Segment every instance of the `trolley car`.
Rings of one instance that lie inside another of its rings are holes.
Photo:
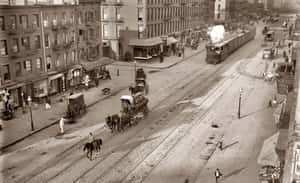
[[[223,61],[231,54],[239,48],[251,40],[255,39],[256,32],[256,28],[254,27],[250,27],[252,28],[239,32],[241,33],[236,33],[227,38],[222,40],[222,41],[215,43],[208,43],[206,46],[206,62],[210,64],[217,64]]]

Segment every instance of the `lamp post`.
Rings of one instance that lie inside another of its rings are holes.
[[[134,82],[136,79],[136,59],[134,62]]]
[[[239,94],[239,99],[238,112],[238,117],[240,120],[241,106],[241,102],[243,89],[241,88],[240,87]]]
[[[32,114],[32,109],[31,104],[32,106],[32,100],[30,96],[28,96],[28,99],[27,99],[30,111],[31,125],[31,130],[34,131],[34,126]]]

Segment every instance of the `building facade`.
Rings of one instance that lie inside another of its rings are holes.
[[[109,57],[114,58],[118,60],[119,58],[120,49],[119,45],[120,31],[123,27],[124,20],[121,14],[121,9],[124,5],[122,0],[106,0],[101,3],[101,25],[102,29],[103,47],[103,55]]]
[[[101,54],[100,19],[100,13],[97,13],[97,8],[93,9],[94,5],[63,4],[61,5],[27,5],[23,6],[5,5],[0,5],[0,58],[1,84],[0,88],[7,88],[13,97],[14,103],[19,106],[26,102],[26,96],[31,96],[34,100],[39,101],[44,98],[64,91],[70,87],[70,83],[74,83],[73,79],[80,83],[81,67],[79,64],[86,60],[98,58]],[[84,60],[81,56],[84,54],[88,55]],[[79,23],[84,19],[84,27]],[[79,69],[76,73],[72,71]],[[85,34],[85,38],[81,37]]]
[[[215,3],[215,21],[218,22],[223,22],[228,19],[230,18],[230,9],[229,4],[230,6],[230,0],[216,0]]]
[[[172,45],[177,42],[188,43],[192,33],[204,26],[206,16],[203,15],[210,9],[212,13],[207,13],[212,16],[214,8],[212,1],[205,2],[200,0],[141,0],[133,1],[127,0],[124,6],[121,10],[121,13],[124,17],[124,24],[125,30],[132,32],[133,31],[137,31],[137,37],[133,38],[130,44],[134,49],[133,53],[134,57],[139,57],[148,59],[163,52],[169,52],[167,47],[173,47]],[[129,50],[126,50],[127,46],[123,50],[122,54],[126,53]],[[152,47],[150,49],[144,47]],[[131,32],[130,35],[134,35]]]

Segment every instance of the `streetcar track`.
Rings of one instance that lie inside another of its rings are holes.
[[[166,100],[169,100],[167,99],[176,95],[176,92],[173,92],[165,99],[160,102],[156,105],[154,106],[158,106]],[[206,80],[207,78],[211,78],[211,80],[214,80],[215,78],[210,76],[215,74],[216,70],[215,72],[205,77],[203,80]],[[89,168],[87,171],[75,180],[79,180],[81,178],[93,168]],[[196,81],[195,80],[195,78],[198,78],[203,72],[203,70],[199,70],[200,74],[197,74],[192,80]],[[178,99],[177,98],[175,103],[174,101],[175,104],[179,101],[185,98],[186,96],[186,94],[183,95],[183,96]],[[93,167],[97,166],[100,163],[105,160],[108,156],[107,156],[103,159],[100,160],[102,161],[97,162],[95,166],[94,164]],[[63,172],[67,171],[67,169],[63,169],[65,170],[59,172],[54,178],[58,176],[63,174]],[[154,121],[159,121],[164,115],[165,114],[161,112],[161,113],[158,118],[159,119]],[[126,138],[126,142],[129,139],[133,138],[138,135],[134,134],[133,136]],[[223,68],[221,66],[220,64],[218,69],[217,67],[217,71]],[[150,126],[146,126],[141,129],[142,131]],[[186,82],[188,83],[183,86],[186,87],[188,85],[190,85],[190,82]],[[173,104],[173,101],[172,103],[169,108],[172,108]],[[194,73],[192,74],[188,75],[190,76],[196,74]],[[193,89],[197,88],[199,86],[195,86]],[[86,157],[83,154],[82,158]],[[190,92],[188,91],[184,92],[186,93]],[[52,179],[52,177],[48,180],[48,181]],[[117,135],[118,134],[114,134],[113,136]],[[179,80],[178,82],[180,82]],[[148,124],[150,124],[149,122]],[[75,162],[77,162],[76,160]],[[71,167],[70,165],[69,167]],[[186,80],[186,77],[185,78]]]
[[[55,156],[56,159],[53,161],[51,161],[51,165],[50,166],[42,167],[37,168],[38,172],[31,173],[35,175],[26,175],[25,177],[21,177],[17,182],[24,182],[24,183],[28,182],[34,178],[35,177],[44,172],[48,169],[53,167],[62,160],[74,151],[72,151],[75,147],[80,146],[82,146],[86,139],[84,137],[83,139],[77,142],[66,149]],[[180,79],[175,83],[171,85],[171,87],[175,86],[183,80],[184,80],[188,77],[192,76],[196,73],[191,73],[187,75],[189,76],[183,77],[185,78]],[[169,97],[173,95],[172,93],[171,95],[169,95],[153,107],[154,108],[155,108],[165,101]],[[100,130],[99,128],[98,131],[101,130],[99,134],[98,132],[96,136],[97,136],[102,133],[105,130],[103,126]],[[79,160],[83,159],[85,156],[84,154],[83,156],[77,159],[72,164],[76,163]],[[199,53],[193,55],[189,58],[195,57],[202,53],[203,52],[199,52]],[[159,119],[165,114],[160,114],[158,119]],[[118,133],[114,134],[110,137],[114,137]],[[57,175],[54,176],[55,179],[55,177],[64,172],[62,172]],[[202,68],[199,72],[203,72]],[[184,85],[184,87],[189,84],[188,83]],[[197,77],[193,77],[194,80]],[[147,127],[146,125],[145,129]]]
[[[173,133],[173,130],[158,146],[152,150],[152,152],[147,155],[144,159],[139,162],[141,163],[139,163],[124,177],[123,178],[121,182],[125,180],[123,179],[126,179],[128,175],[130,175],[135,169],[137,167],[142,163],[143,163],[146,158],[159,147],[160,147],[160,144],[162,144],[165,140],[169,136]],[[223,67],[219,67],[215,72],[210,75],[212,75],[218,72],[226,67],[226,65]],[[209,110],[207,109],[205,113],[201,115],[201,118],[205,117],[205,114],[208,113]],[[199,86],[197,86],[193,87],[194,88],[187,90],[190,91],[194,91],[192,90],[196,88]],[[98,179],[100,178],[103,177],[104,174],[105,176],[105,173],[100,176],[96,178]],[[105,172],[109,172],[112,168],[110,168],[110,169]],[[207,99],[203,101],[203,104],[206,100],[207,101]],[[223,95],[222,93],[219,97]],[[192,124],[190,128],[194,127],[192,126]],[[122,158],[121,159],[122,160],[124,158],[126,158],[124,157]],[[117,160],[117,163],[119,163],[120,159],[118,162]],[[239,77],[240,77],[239,75],[236,79]],[[217,89],[214,90],[217,91],[218,87]],[[174,129],[175,132],[176,129],[178,128]],[[177,143],[174,144],[174,145],[175,146]],[[113,166],[115,165],[111,166],[111,167],[115,167]],[[226,81],[225,79],[224,83]],[[184,133],[187,134],[187,133],[188,132]],[[170,150],[173,148],[169,149]],[[163,158],[160,160],[161,161]],[[96,182],[98,181],[93,181]],[[166,154],[167,156],[167,153]]]
[[[204,111],[202,111],[202,114],[198,117],[197,118],[192,120],[191,124],[185,125],[187,126],[185,132],[180,136],[178,138],[165,153],[163,153],[162,157],[155,163],[155,167],[152,162],[151,170],[145,174],[140,182],[142,182],[152,171],[169,153],[179,142],[181,140],[188,134],[193,127],[200,125],[198,122],[202,124],[202,120],[206,118],[211,108],[216,101],[217,99],[221,97],[226,90],[231,86],[233,81],[232,80],[230,86],[226,86],[226,87],[224,90],[218,97],[214,98],[215,99],[213,103],[213,104],[211,104],[210,108],[208,108]],[[148,158],[152,155],[153,152],[157,150],[157,149],[161,147],[159,146],[155,149],[146,157],[138,164],[137,164],[135,168],[130,171],[121,181],[121,182],[128,182],[128,180],[126,181],[126,180],[130,174],[132,174],[136,169],[138,167]],[[218,89],[222,87],[223,85],[227,80],[225,80],[220,87],[216,88],[214,92],[205,100],[201,103],[203,103],[214,97],[215,93],[219,90]],[[160,145],[165,142],[167,138],[160,144]],[[234,80],[238,79],[238,77],[237,76]],[[129,181],[131,180],[129,177]],[[130,176],[133,177],[135,176]]]
[[[92,168],[88,168],[88,170],[86,170],[84,174],[83,174],[74,181],[75,182],[81,178],[92,169],[107,158],[109,155],[107,156],[95,164],[97,165],[93,165]],[[67,169],[63,169],[65,170],[59,172],[54,178],[60,175],[62,175],[63,172],[67,171]],[[158,118],[158,120],[155,120],[155,121],[159,121],[159,119],[160,119],[163,118],[164,114],[165,113],[161,113]],[[179,101],[186,97],[185,93],[184,96],[179,99],[176,100],[175,104]],[[135,134],[134,135],[125,139],[127,142],[127,140],[139,135]],[[166,100],[168,100],[169,99],[165,99],[162,101],[160,102],[156,105],[154,106],[158,106]],[[171,93],[173,94],[168,95],[168,98],[173,96],[177,94],[175,93]],[[211,75],[216,74],[214,73],[210,75],[204,78],[211,78]],[[142,131],[150,126],[146,126],[141,129]],[[185,87],[190,84],[190,82],[186,82],[188,83],[183,86]],[[192,80],[199,77],[199,75],[196,75]],[[85,156],[84,154],[82,158],[79,158],[79,160],[85,158]],[[169,108],[172,108],[173,104],[171,104]],[[202,72],[200,74],[204,71],[202,70],[198,72]],[[195,73],[191,74],[189,75],[194,75]],[[118,134],[114,134],[112,137],[116,135]],[[48,181],[52,179],[52,177],[48,180]],[[196,88],[199,86],[194,87]],[[211,79],[214,80],[214,78]],[[110,141],[109,139],[108,143]],[[78,162],[76,161],[75,161],[76,163]],[[189,92],[184,92],[187,93]],[[132,151],[128,152],[129,153]],[[70,167],[72,166],[67,166]],[[180,82],[179,80],[178,82]],[[152,122],[154,123],[156,122]],[[150,124],[149,122],[148,124]],[[166,123],[165,125],[167,125]]]
[[[85,138],[81,140],[57,155],[54,157],[61,157],[57,159],[54,161],[57,162],[64,159],[69,154],[73,152],[72,150],[77,146],[81,145],[85,140]],[[226,68],[226,66],[230,66],[230,64],[228,65],[221,64],[216,67],[218,67],[213,73],[206,76],[205,78],[201,77],[203,79],[199,82],[198,80],[199,85],[203,80],[214,80],[215,78],[216,77],[211,77],[222,70]],[[80,160],[81,160],[86,157],[83,155],[71,163],[68,167],[61,172],[49,178],[48,180],[51,180],[61,175],[66,171]],[[108,157],[112,154],[108,152],[106,156],[104,157],[94,165],[83,173],[82,175],[75,180],[76,181],[83,177],[90,171],[95,167],[102,162]],[[204,69],[196,73],[192,73],[182,79],[179,79],[176,83],[171,86],[173,86],[179,83],[183,80],[186,80],[186,78],[196,74],[196,75],[193,79],[197,78],[203,74]],[[42,173],[47,169],[55,166],[57,164],[53,162],[52,166],[48,166],[44,168],[33,176],[26,180],[24,181],[27,182],[31,180],[35,177]],[[170,97],[172,97],[176,96],[176,92],[172,92],[172,93],[156,104],[153,108],[160,105],[160,104],[165,102],[165,101],[169,100]],[[183,95],[178,98],[180,99],[176,99],[177,102],[181,100],[187,96],[186,94],[192,90],[190,90],[183,92],[185,93],[180,95]],[[157,121],[163,117],[164,113],[158,111],[159,115],[158,120],[154,120]],[[187,83],[182,86],[185,87],[192,85],[191,82],[187,82]],[[171,103],[169,108],[173,108],[174,102],[168,102]],[[130,151],[124,155],[122,159],[126,157],[131,151]],[[102,126],[100,133],[96,134],[100,134],[104,132],[103,128]],[[145,129],[149,127],[150,126],[148,125],[144,127],[141,129]],[[192,89],[198,88],[200,86],[196,85]],[[115,137],[118,133],[117,133],[109,137]],[[126,138],[128,139],[133,138],[135,135],[132,137]],[[106,172],[112,169],[110,167]],[[192,57],[199,55],[197,54]],[[109,141],[106,142],[110,142],[110,139]],[[234,62],[229,62],[232,63]],[[113,164],[112,167],[114,166]]]
[[[109,167],[112,167],[108,169],[103,173],[101,173],[103,174],[95,179],[99,179],[100,178],[104,175],[111,171],[115,165],[119,163],[119,161],[120,161],[127,157],[128,154],[135,150],[136,149],[132,149],[132,150],[128,152],[123,156],[121,157],[123,158],[118,159],[118,161],[116,163]],[[170,133],[166,136],[164,138],[157,146],[157,147],[152,150],[149,154],[149,155],[159,147],[160,147],[161,144],[175,131],[179,128],[179,127],[172,129],[172,132],[168,132]],[[102,162],[101,160],[101,162],[97,162],[97,165],[93,166],[93,168],[89,168],[85,173],[85,174],[80,176],[80,177],[76,179],[77,180],[73,182],[78,182],[78,180],[82,178],[87,173],[90,171],[100,163]],[[210,96],[208,96],[201,102],[203,103],[208,100]],[[221,84],[218,88],[214,89],[214,92],[218,90],[218,89],[223,86]],[[194,89],[199,87],[198,86],[194,86],[191,90],[187,90],[190,91]],[[223,83],[227,81],[227,79],[223,81]],[[169,124],[165,124],[166,127]],[[186,116],[183,117],[186,119]],[[94,182],[98,182],[96,181],[98,180],[94,181]],[[149,156],[144,157],[146,158]],[[221,66],[220,69],[222,69]],[[197,84],[199,82],[198,80]],[[137,167],[139,165],[138,163]],[[208,76],[209,77],[212,75]],[[213,74],[215,74],[214,72]],[[182,98],[184,98],[183,96]],[[188,114],[187,116],[189,116]],[[143,162],[142,160],[141,162]],[[180,102],[180,99],[179,100]]]

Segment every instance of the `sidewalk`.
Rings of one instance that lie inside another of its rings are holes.
[[[257,162],[257,158],[260,152],[265,139],[266,139],[275,133],[277,129],[273,117],[274,108],[268,108],[268,102],[276,92],[275,84],[262,80],[261,74],[267,69],[269,71],[274,71],[273,64],[269,64],[265,67],[266,60],[261,59],[261,52],[258,52],[254,58],[248,59],[244,62],[242,71],[244,76],[236,85],[244,85],[243,83],[249,83],[249,85],[243,87],[246,91],[250,89],[251,92],[243,94],[242,103],[242,114],[240,119],[233,120],[229,127],[227,127],[223,133],[224,135],[220,141],[222,141],[222,149],[217,148],[215,143],[215,151],[210,158],[198,177],[196,183],[205,182],[215,182],[214,172],[218,167],[224,176],[218,181],[225,183],[238,183],[242,182],[247,183],[259,183],[260,181],[258,175],[260,167]],[[282,62],[282,57],[281,55],[272,61],[276,63]],[[251,79],[255,77],[255,81]]]
[[[143,61],[139,61],[141,60],[136,61],[136,67],[142,67],[152,69],[167,69],[176,65],[189,58],[190,57],[202,52],[205,51],[205,46],[206,42],[204,41],[199,44],[198,49],[194,50],[193,50],[190,48],[185,48],[185,58],[176,56],[173,55],[168,57],[164,57],[164,62],[162,63],[159,62],[159,59],[155,59],[155,61],[149,61],[151,62]],[[123,66],[134,67],[134,62],[127,62],[117,61],[112,64],[114,65]]]
[[[63,102],[58,101],[64,96],[61,95],[69,96],[69,91],[64,92],[66,93],[51,97],[52,104],[50,110],[45,110],[45,104],[36,105],[36,106],[32,108],[32,113],[35,131],[31,131],[30,120],[30,115],[29,110],[24,114],[18,111],[15,117],[11,120],[7,121],[3,121],[3,129],[0,133],[0,143],[1,149],[11,145],[28,137],[48,127],[57,123],[60,117],[64,116],[67,109],[67,102],[66,98]],[[103,96],[102,89],[107,87],[112,89],[111,94],[112,95],[119,92],[121,90],[127,88],[131,84],[132,80],[127,78],[131,78],[133,74],[130,72],[125,73],[125,71],[122,71],[122,76],[115,76],[116,70],[115,66],[108,69],[112,72],[112,80],[101,80],[98,87],[91,88],[86,91],[81,91],[84,95],[85,102],[88,107],[93,105],[98,102],[105,99],[111,95],[104,95]]]
[[[50,110],[46,110],[44,104],[36,105],[38,106],[33,107],[32,113],[35,131],[31,131],[30,120],[30,114],[28,109],[26,114],[22,114],[19,110],[14,119],[7,121],[3,121],[3,129],[0,133],[0,148],[3,149],[25,139],[30,136],[55,124],[58,123],[59,120],[65,113],[67,109],[66,99],[62,102],[58,101],[62,98],[62,95],[68,96],[70,91],[66,91],[65,93],[57,96],[51,97],[52,104]],[[99,87],[90,88],[88,91],[81,91],[84,95],[85,101],[88,107],[93,105],[115,94],[128,87],[132,83],[133,73],[128,69],[123,70],[119,66],[126,66],[133,67],[134,63],[117,62],[109,66],[108,67],[112,76],[112,80],[101,80],[99,86]],[[201,43],[196,51],[186,47],[185,54],[185,58],[175,56],[165,57],[163,64],[158,62],[150,63],[138,63],[136,67],[142,67],[160,69],[166,69],[171,67],[200,52],[204,51],[205,43]],[[112,89],[111,95],[103,95],[102,89],[107,87]],[[116,74],[118,69],[119,69],[120,74],[119,78]]]

